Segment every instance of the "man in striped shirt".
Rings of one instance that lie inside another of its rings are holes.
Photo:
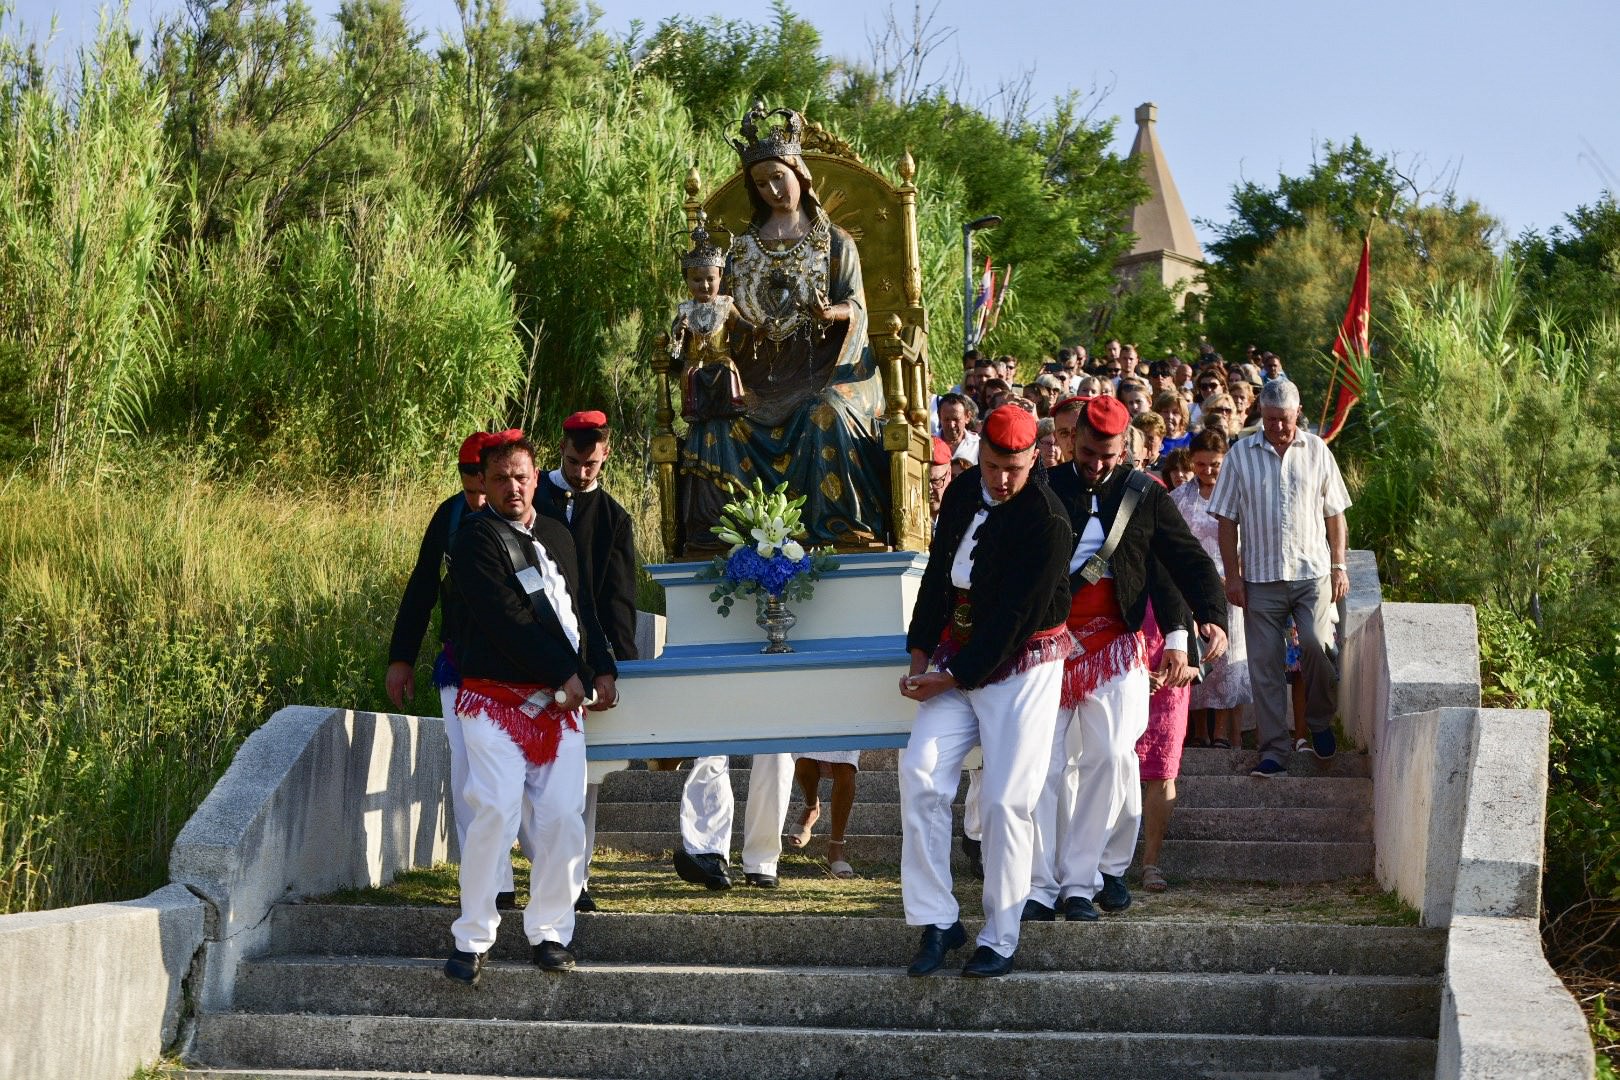
[[[1325,442],[1299,426],[1301,410],[1297,386],[1283,377],[1267,383],[1260,394],[1261,430],[1236,442],[1226,458],[1208,510],[1220,520],[1219,538],[1228,600],[1243,609],[1261,757],[1253,775],[1270,777],[1285,773],[1284,758],[1290,749],[1290,730],[1286,713],[1286,627],[1291,614],[1299,635],[1300,675],[1305,687],[1306,717],[1317,757],[1330,759],[1337,748],[1331,725],[1336,708],[1337,679],[1334,631],[1336,604],[1348,594],[1345,511],[1351,503],[1337,465]]]

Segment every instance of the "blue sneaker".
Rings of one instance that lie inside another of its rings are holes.
[[[1250,776],[1270,778],[1286,775],[1287,770],[1281,763],[1270,759],[1262,759],[1256,767],[1250,771]]]
[[[1311,737],[1313,752],[1317,758],[1324,761],[1333,758],[1336,752],[1336,739],[1331,729],[1318,732],[1313,732]]]

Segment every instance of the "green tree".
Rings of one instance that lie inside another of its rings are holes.
[[[833,62],[821,53],[821,34],[811,23],[795,14],[784,0],[773,0],[768,24],[724,19],[716,15],[703,20],[681,16],[662,20],[645,42],[633,36],[629,45],[637,72],[656,77],[668,85],[695,127],[709,135],[734,133],[738,118],[737,103],[764,100],[772,107],[790,106],[817,117],[826,105]]]
[[[1185,355],[1187,344],[1193,336],[1183,305],[1185,285],[1167,289],[1157,277],[1144,276],[1126,286],[1117,289],[1108,303],[1100,309],[1085,335],[1095,352],[1097,344],[1112,337],[1135,345],[1141,358],[1151,360],[1175,354]]]
[[[1317,422],[1316,403],[1324,399],[1333,362],[1330,352],[1343,317],[1361,253],[1360,235],[1347,232],[1324,212],[1307,211],[1303,224],[1280,233],[1246,266],[1212,271],[1208,319],[1213,337],[1230,347],[1253,342],[1284,357],[1286,370],[1305,392],[1309,420]],[[1373,312],[1371,332],[1374,357],[1385,352],[1384,332],[1393,314],[1393,299],[1400,294],[1425,295],[1432,285],[1481,284],[1493,275],[1497,262],[1493,247],[1499,225],[1475,203],[1449,201],[1430,205],[1409,204],[1370,223],[1372,258],[1370,298]]]
[[[1375,334],[1391,311],[1386,299],[1397,289],[1422,291],[1433,281],[1479,281],[1491,271],[1500,225],[1477,204],[1448,191],[1430,196],[1387,155],[1375,153],[1357,135],[1344,145],[1325,141],[1304,176],[1280,175],[1271,187],[1247,180],[1233,187],[1229,221],[1212,225],[1218,237],[1207,247],[1212,260],[1206,274],[1210,294],[1204,309],[1211,334],[1231,352],[1251,344],[1282,354],[1291,377],[1301,378],[1312,395],[1323,390],[1332,363],[1323,356],[1332,346],[1347,301],[1364,231],[1371,230],[1373,245],[1373,325]]]
[[[1606,191],[1594,205],[1579,207],[1545,235],[1532,231],[1524,233],[1511,244],[1511,252],[1523,268],[1526,299],[1522,315],[1531,319],[1542,313],[1556,314],[1560,323],[1573,327],[1588,326],[1601,319],[1620,317],[1620,209],[1613,194]]]

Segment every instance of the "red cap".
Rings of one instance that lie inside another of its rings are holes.
[[[1061,399],[1055,402],[1049,409],[1049,414],[1054,416],[1075,403],[1079,403],[1083,404],[1092,399],[1088,396],[1073,395]]]
[[[563,421],[563,431],[591,430],[604,428],[608,426],[608,419],[605,413],[599,410],[588,410],[574,413]]]
[[[1100,395],[1089,399],[1083,411],[1085,422],[1101,436],[1112,437],[1122,434],[1130,424],[1131,418],[1128,408],[1116,398],[1108,395]]]
[[[939,436],[934,436],[932,440],[932,464],[937,466],[950,464],[952,456],[951,446]]]
[[[511,428],[496,433],[492,433],[486,436],[485,448],[507,445],[524,439],[524,433],[521,428]]]
[[[982,429],[983,436],[995,447],[1007,452],[1020,452],[1034,446],[1038,433],[1038,422],[1034,415],[1015,405],[1007,404],[994,409],[985,420]]]
[[[458,455],[458,465],[479,465],[481,452],[487,442],[490,433],[480,431],[469,435],[461,444]]]

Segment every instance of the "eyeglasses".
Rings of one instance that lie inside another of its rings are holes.
[[[1216,407],[1204,411],[1212,415],[1231,415],[1236,411],[1232,408],[1228,407]]]

